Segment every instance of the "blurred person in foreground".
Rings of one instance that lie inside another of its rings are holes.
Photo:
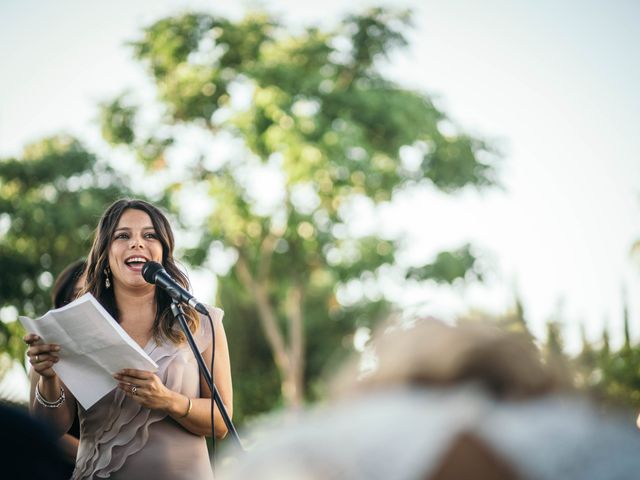
[[[255,436],[266,440],[225,472],[224,479],[301,480],[444,480],[465,479],[592,480],[637,478],[640,467],[640,437],[633,427],[616,416],[602,416],[596,407],[570,390],[567,381],[557,375],[552,367],[544,364],[532,342],[523,335],[507,333],[489,325],[448,326],[435,320],[420,320],[411,328],[387,327],[374,336],[373,347],[377,357],[377,370],[358,381],[358,360],[348,364],[334,382],[332,402],[302,416],[293,423],[280,421]]]
[[[76,410],[80,419],[80,439],[73,479],[104,478],[119,479],[152,478],[156,480],[205,479],[213,477],[204,436],[211,435],[211,392],[199,372],[196,361],[170,311],[171,299],[165,291],[145,281],[140,272],[147,261],[157,261],[186,290],[189,286],[188,278],[177,266],[173,256],[174,238],[168,219],[158,208],[142,200],[121,199],[112,204],[101,217],[87,262],[85,287],[81,293],[90,292],[159,366],[156,373],[127,368],[114,376],[119,386],[85,411],[51,368],[59,360],[60,346],[42,343],[34,334],[26,334],[25,341],[30,345],[27,352],[34,369],[40,377],[36,387],[35,411],[40,417],[49,419],[60,433],[67,432]],[[215,348],[214,375],[221,398],[231,414],[232,395],[228,348],[222,324],[222,309],[208,308],[215,326]],[[210,364],[214,349],[214,336],[208,321],[191,307],[184,306],[187,322],[206,364]],[[215,409],[214,427],[216,436],[223,437],[227,432],[219,410]]]
[[[85,259],[78,259],[67,266],[58,276],[54,282],[51,293],[51,297],[53,308],[61,308],[76,299],[79,292],[83,289],[85,278],[84,274],[86,263]],[[72,475],[78,448],[80,432],[79,421],[77,414],[75,414],[72,424],[68,431],[60,438],[59,443],[60,449],[64,454],[67,464],[67,479]],[[32,411],[36,408],[35,389],[40,377],[40,375],[33,369],[30,370],[30,408]]]
[[[70,474],[66,455],[59,448],[60,443],[48,425],[32,417],[25,410],[0,403],[0,477],[4,479],[37,480],[67,480]]]

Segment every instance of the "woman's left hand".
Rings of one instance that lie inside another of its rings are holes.
[[[126,395],[143,406],[152,409],[157,409],[169,411],[173,405],[174,397],[174,392],[169,389],[165,386],[157,375],[152,372],[134,369],[124,369],[112,376],[118,381],[118,387],[125,392]]]

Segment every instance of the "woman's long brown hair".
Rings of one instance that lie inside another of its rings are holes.
[[[114,292],[114,288],[105,288],[106,270],[109,264],[108,254],[115,230],[122,215],[127,209],[135,209],[148,213],[163,251],[162,264],[169,275],[186,290],[190,287],[188,277],[179,269],[173,256],[174,238],[171,227],[165,215],[156,207],[145,201],[137,199],[121,199],[114,202],[104,213],[99,222],[87,262],[87,279],[82,293],[90,292],[119,323],[120,314]],[[179,344],[185,340],[184,334],[178,329],[173,327],[174,321],[170,308],[171,298],[162,289],[156,288],[155,295],[156,313],[152,331],[154,338],[158,341],[167,339],[174,343]],[[191,306],[183,305],[190,331],[195,332],[199,327],[199,315]]]

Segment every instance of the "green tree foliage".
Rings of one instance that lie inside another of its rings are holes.
[[[292,33],[265,13],[252,13],[237,22],[206,14],[187,14],[161,19],[144,30],[140,39],[132,43],[135,57],[144,64],[156,87],[165,118],[150,134],[140,134],[139,119],[131,104],[119,100],[103,105],[103,134],[113,145],[129,145],[135,152],[148,151],[138,156],[151,171],[171,166],[164,147],[179,144],[179,132],[187,126],[239,145],[233,159],[215,164],[198,158],[191,166],[192,175],[171,185],[167,195],[177,210],[188,208],[178,200],[185,189],[203,186],[215,207],[207,219],[199,245],[187,252],[187,258],[196,265],[224,252],[234,257],[233,265],[220,279],[220,302],[225,309],[239,409],[249,413],[269,409],[282,398],[287,405],[299,405],[305,396],[313,394],[318,377],[337,354],[350,348],[350,336],[357,325],[368,325],[385,315],[390,306],[373,286],[382,269],[394,264],[398,243],[376,231],[358,235],[350,231],[354,202],[363,202],[372,209],[393,199],[393,194],[404,188],[422,186],[453,192],[466,186],[485,187],[495,183],[494,154],[485,142],[463,133],[451,133],[450,122],[425,93],[404,88],[381,75],[380,64],[407,43],[403,33],[410,23],[410,14],[375,9],[345,18],[331,31],[310,27]],[[438,257],[435,264],[410,273],[414,278],[448,281],[466,277],[475,260],[467,247]],[[254,191],[253,178],[266,169],[279,173],[271,189],[276,200],[265,206]],[[361,292],[339,301],[341,288]],[[255,337],[259,328],[265,337]]]
[[[588,341],[583,325],[581,327],[582,349],[577,355],[571,356],[564,351],[560,318],[558,315],[547,323],[547,337],[542,349],[547,360],[562,370],[572,380],[576,388],[589,394],[604,404],[619,407],[631,407],[637,410],[640,409],[640,345],[632,344],[629,331],[629,314],[625,299],[622,320],[622,345],[616,349],[611,348],[608,326],[604,328],[600,340],[596,342]]]
[[[107,204],[123,194],[124,190],[122,183],[111,170],[103,165],[74,138],[58,136],[40,141],[25,148],[22,157],[0,159],[0,296],[4,322],[0,322],[0,351],[7,357],[22,360],[26,348],[20,339],[24,333],[19,323],[14,321],[18,313],[32,316],[41,314],[50,308],[49,291],[55,276],[72,261],[87,254],[98,218]]]
[[[618,405],[630,406],[640,411],[640,345],[632,343],[630,329],[631,322],[626,291],[622,291],[623,311],[622,319],[623,325],[623,345],[617,350],[611,350],[608,327],[603,330],[599,348],[590,347],[590,356],[585,359],[584,353],[576,359],[576,367],[586,379],[582,386],[606,401],[612,402]],[[631,259],[636,262],[640,257],[640,241],[636,241],[633,245],[630,252]]]
[[[612,405],[616,407],[631,407],[637,412],[640,408],[640,345],[635,345],[631,342],[629,332],[629,315],[626,303],[623,310],[623,323],[622,330],[624,342],[617,350],[611,349],[608,328],[604,329],[600,339],[595,342],[589,341],[583,325],[580,326],[582,349],[577,355],[566,354],[562,327],[564,323],[560,310],[546,324],[546,335],[542,342],[537,342],[529,332],[521,300],[516,298],[515,308],[497,316],[481,311],[472,311],[460,318],[458,322],[487,322],[501,329],[525,333],[539,346],[542,358],[555,369],[557,374],[580,391],[587,393],[604,405]]]
[[[430,279],[438,282],[447,283],[453,283],[459,280],[482,280],[482,274],[477,265],[476,258],[471,251],[471,246],[468,244],[456,250],[438,253],[434,262],[418,267],[413,267],[408,270],[407,277],[420,280]]]
[[[625,296],[622,321],[623,319],[623,328],[624,342],[618,350],[611,350],[608,328],[604,330],[600,342],[594,346],[583,339],[583,350],[573,361],[577,374],[578,386],[590,392],[605,402],[623,406],[630,406],[636,409],[640,409],[640,345],[632,344],[629,331],[629,314]]]

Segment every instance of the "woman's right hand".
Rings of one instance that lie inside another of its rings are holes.
[[[23,336],[23,341],[29,346],[27,350],[27,355],[34,371],[43,377],[48,378],[53,378],[57,375],[51,367],[60,360],[58,354],[60,350],[60,346],[55,344],[44,344],[41,338],[35,334],[30,333]]]

